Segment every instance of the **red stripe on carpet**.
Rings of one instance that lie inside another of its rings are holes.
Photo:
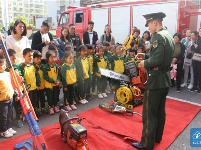
[[[142,128],[142,121],[140,117],[136,115],[131,117],[120,114],[112,114],[97,107],[79,114],[79,118],[80,117],[86,118],[82,122],[83,126],[87,129],[88,133],[88,144],[90,150],[109,150],[113,149],[118,150],[130,150],[135,149],[131,145],[132,140],[124,140],[125,136],[133,139],[140,140],[141,136]],[[190,104],[177,101],[169,99],[167,99],[166,108],[166,122],[163,139],[160,144],[155,145],[155,150],[160,150],[167,149],[169,146],[191,121],[196,115],[200,110],[201,107]],[[60,128],[58,123],[46,127],[41,129],[42,131],[48,146],[48,150],[68,150],[72,149],[67,145],[69,144],[64,143],[60,137]],[[28,133],[0,142],[0,150],[12,150],[15,144],[20,142],[26,139],[30,138],[30,134]],[[134,110],[141,113],[142,109],[141,105]]]

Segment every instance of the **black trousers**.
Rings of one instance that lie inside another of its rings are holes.
[[[90,95],[91,83],[92,79],[91,81],[91,78],[87,78],[89,79],[85,79],[85,82],[87,82],[86,85],[87,83],[86,91],[86,95]]]
[[[33,107],[35,110],[36,112],[36,108],[37,96],[37,90],[35,89],[36,90],[29,91],[28,94]]]
[[[194,87],[197,87],[201,89],[201,62],[197,61],[192,60],[194,61],[192,61],[193,66],[194,78]]]
[[[97,77],[97,87],[98,93],[105,93],[105,91],[107,87],[107,77],[103,76],[99,77]]]
[[[45,89],[47,97],[48,105],[51,107],[53,107],[57,105],[59,94],[59,90],[60,90],[59,86],[53,86],[53,88],[52,89],[48,88]]]
[[[148,90],[146,89],[144,94],[143,101],[143,128],[141,142],[144,147],[146,147],[147,150],[153,150],[155,141],[159,142],[163,139],[162,138],[165,122],[166,116],[165,109],[166,97],[168,93],[169,89],[170,88],[161,88],[163,89]]]
[[[75,84],[70,84],[72,85],[67,85],[67,91],[64,91],[63,89],[64,97],[64,101],[65,105],[69,105],[67,104],[72,105],[73,103],[73,102],[75,94]]]
[[[177,66],[176,80],[177,82],[177,90],[180,90],[181,86],[180,87],[181,83],[182,71],[183,67],[183,63],[178,63]]]
[[[12,107],[13,99],[9,99],[11,100],[0,101],[0,132],[4,132],[8,130],[10,127],[11,129],[11,125],[12,111]]]
[[[92,92],[95,92],[95,90],[97,83],[96,85],[97,81],[97,77],[94,75],[92,75],[91,84]]]
[[[79,100],[85,99],[86,97],[88,85],[88,79],[83,79],[85,80],[78,80],[77,85],[78,83],[78,90],[79,96]]]
[[[20,101],[15,101],[16,95],[14,95],[13,98],[13,106],[15,110],[16,114],[16,119],[19,120],[20,120],[20,116],[22,113],[22,111]]]
[[[37,93],[37,98],[36,107],[39,108],[40,108],[39,105],[40,102],[41,108],[44,108],[45,106],[45,98],[44,91],[45,93],[44,89],[40,89],[42,90],[38,90]]]

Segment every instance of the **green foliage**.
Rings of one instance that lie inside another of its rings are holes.
[[[27,18],[24,16],[19,16],[18,15],[17,20],[20,20],[24,22],[27,28],[28,27],[32,27],[30,28],[35,29],[35,26],[33,24],[29,24]],[[14,20],[9,24],[8,28],[10,28],[10,26],[13,26],[15,22]]]

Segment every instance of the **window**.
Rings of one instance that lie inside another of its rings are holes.
[[[81,24],[83,21],[83,12],[75,12],[74,19],[74,23],[77,24]]]
[[[62,14],[61,20],[60,21],[60,25],[67,24],[68,24],[69,16],[69,14]]]

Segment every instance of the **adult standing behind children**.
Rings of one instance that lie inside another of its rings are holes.
[[[124,50],[123,53],[125,55],[126,55],[126,51],[131,47],[130,44],[131,42],[135,40],[138,45],[140,44],[140,38],[139,40],[140,30],[135,27],[132,29],[132,33],[131,34],[127,36],[122,45]]]
[[[72,43],[74,50],[75,51],[77,52],[77,48],[82,44],[80,38],[79,34],[75,33],[75,25],[74,24],[70,24],[69,27],[69,36],[70,40]]]
[[[115,40],[114,36],[111,35],[112,31],[110,26],[108,23],[106,26],[105,24],[104,34],[100,36],[102,37],[99,38],[99,43],[101,46],[105,43],[103,42],[109,42],[111,46],[112,45],[115,45]]]
[[[188,41],[188,45],[184,44],[186,45],[185,55],[184,62],[184,83],[180,86],[183,87],[187,87],[188,76],[190,73],[190,84],[188,85],[188,89],[192,89],[194,85],[194,74],[192,62],[193,50],[192,52],[191,47],[195,42],[198,38],[198,32],[196,31],[192,31],[191,33],[191,37],[189,43]],[[187,62],[186,64],[186,60],[188,60]]]
[[[26,26],[24,22],[20,20],[16,20],[14,24],[13,34],[12,34],[6,38],[6,45],[7,49],[12,49],[16,51],[17,62],[20,63],[24,61],[23,54],[23,50],[26,48],[31,48],[28,38],[26,37],[27,33]]]
[[[94,26],[94,22],[93,21],[89,21],[88,24],[87,31],[84,32],[83,37],[83,42],[85,46],[87,44],[96,45],[96,43],[98,40],[98,35],[96,31],[93,31]]]
[[[191,39],[191,30],[187,29],[189,30],[186,30],[186,37],[185,37],[181,40],[181,44],[182,42],[184,44],[186,49],[187,49],[187,45],[188,46]]]
[[[42,55],[42,61],[41,61],[44,65],[46,62],[46,53],[48,50],[48,46],[53,43],[51,42],[53,39],[52,35],[49,31],[51,26],[50,22],[47,20],[46,20],[42,22],[42,25],[40,30],[36,32],[33,36],[31,48],[34,50],[38,50]]]
[[[63,57],[65,47],[67,42],[70,42],[69,33],[69,29],[67,27],[63,27],[61,30],[61,34],[60,38],[57,39],[57,40],[59,44],[58,50],[59,56],[60,61]]]
[[[182,73],[183,65],[185,50],[185,45],[180,42],[182,37],[181,38],[181,34],[177,33],[176,32],[173,36],[175,43],[175,49],[173,55],[173,62],[177,64],[177,71],[176,75],[177,91],[179,94],[181,90],[181,81]]]
[[[192,61],[194,76],[194,85],[192,89],[189,90],[192,92],[197,92],[199,95],[201,92],[201,61],[199,60],[194,59],[194,57],[192,57]],[[198,35],[198,37],[194,42],[191,47],[192,52],[195,53],[192,55],[201,55],[201,39]],[[201,29],[201,27],[199,30],[200,33]]]
[[[151,38],[150,33],[149,31],[145,31],[143,34],[141,40],[140,38],[140,43],[141,47],[143,44],[144,46],[146,41],[150,41]]]

